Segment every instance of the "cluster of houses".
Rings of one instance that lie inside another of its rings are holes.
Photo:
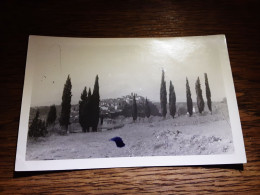
[[[119,98],[111,99],[113,98],[101,100],[100,105],[100,107],[101,115],[106,116],[110,116],[119,115],[122,111],[126,105],[131,105],[133,101],[133,93],[130,94],[132,95],[127,95]],[[144,97],[140,96],[136,94],[135,98],[137,103],[143,102],[145,101]]]
[[[123,110],[126,105],[132,105],[133,101],[133,93],[130,94],[132,95],[128,95],[118,98],[114,98],[104,99],[100,101],[100,116],[106,118],[112,118],[121,115],[121,114]],[[71,109],[71,113],[70,118],[71,116],[71,122],[76,123],[74,122],[78,122],[79,114],[78,105],[73,105]],[[145,99],[144,97],[137,95],[135,96],[137,104],[138,103],[144,103]]]

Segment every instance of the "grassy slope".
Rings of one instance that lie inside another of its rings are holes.
[[[36,140],[28,140],[27,156],[27,160],[60,159],[74,159],[87,158],[110,157],[142,156],[165,155],[185,155],[208,154],[220,154],[233,152],[233,147],[231,130],[228,122],[223,115],[217,114],[215,115],[211,115],[201,116],[197,115],[192,117],[183,116],[173,119],[169,117],[164,120],[160,117],[154,117],[150,119],[142,119],[134,123],[126,123],[124,127],[121,128],[103,132],[81,133],[73,133],[66,136],[62,136],[54,135]],[[122,148],[117,148],[114,142],[108,140],[116,136],[120,136],[125,142],[126,146]]]

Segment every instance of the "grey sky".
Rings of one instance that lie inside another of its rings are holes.
[[[114,98],[129,94],[133,92],[148,98],[153,101],[159,101],[159,96],[161,76],[161,69],[165,70],[167,91],[171,79],[175,88],[177,101],[186,101],[186,75],[189,80],[193,101],[196,101],[195,86],[195,82],[198,76],[200,77],[204,98],[205,99],[204,73],[207,72],[213,101],[218,101],[225,97],[225,93],[221,68],[220,50],[225,43],[224,36],[218,36],[196,37],[174,38],[147,38],[143,39],[139,38],[131,39],[100,39],[62,38],[52,37],[30,36],[27,64],[33,65],[33,79],[31,105],[38,106],[56,104],[60,104],[64,84],[69,73],[70,74],[72,83],[72,104],[77,103],[84,86],[93,88],[95,77],[98,73],[99,77],[100,93],[101,99],[110,98]]]

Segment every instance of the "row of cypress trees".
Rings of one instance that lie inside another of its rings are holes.
[[[91,93],[91,89],[90,87],[87,94],[87,89],[85,86],[81,95],[81,99],[79,102],[79,122],[82,128],[83,133],[84,132],[89,132],[89,128],[92,127],[92,131],[97,131],[100,110],[99,105],[100,100],[99,89],[98,74],[95,79],[94,89],[92,95]],[[64,86],[61,107],[60,125],[62,127],[67,131],[68,131],[68,127],[70,123],[71,99],[72,96],[71,91],[72,88],[70,76],[68,74],[68,77]]]
[[[166,117],[167,111],[167,93],[166,89],[165,74],[163,69],[162,71],[161,86],[160,91],[160,95],[161,113],[164,118]],[[176,97],[173,84],[172,85],[172,81],[170,81],[169,92],[169,107],[170,115],[174,118],[176,111]],[[199,112],[201,114],[204,110],[204,103],[201,86],[199,76],[195,84],[195,88],[197,97],[197,104]],[[187,110],[189,114],[189,116],[192,116],[193,112],[193,101],[192,101],[190,88],[188,78],[186,78],[186,92],[187,106]],[[212,112],[211,91],[210,90],[208,80],[207,73],[204,73],[207,102],[208,107],[211,113],[213,113]]]
[[[163,69],[162,71],[161,84],[160,91],[160,95],[161,113],[164,118],[166,117],[167,111],[167,92],[166,88],[165,73]],[[176,112],[176,96],[174,88],[174,87],[171,80],[170,82],[169,89],[169,110],[170,114],[174,119]],[[199,112],[200,113],[202,113],[204,109],[204,102],[202,94],[201,86],[199,77],[198,76],[195,86],[197,98],[197,104]],[[187,110],[189,114],[189,116],[192,116],[193,112],[193,101],[192,101],[190,88],[188,78],[186,78],[186,92],[187,106]],[[208,107],[212,114],[212,109],[211,94],[208,81],[207,73],[204,73],[205,79],[206,94]],[[136,98],[136,94],[134,94],[133,99],[132,114],[134,122],[137,118],[137,109]],[[146,97],[145,106],[145,111],[146,117],[150,118],[150,109],[149,104],[147,99]]]
[[[92,131],[97,131],[97,126],[98,126],[100,110],[99,105],[100,100],[99,89],[98,76],[97,74],[95,81],[93,93],[91,95],[91,89],[90,87],[87,94],[87,89],[85,86],[81,95],[81,99],[79,102],[79,122],[82,128],[82,131],[85,132],[89,132],[89,128],[92,127]]]
[[[84,87],[79,104],[79,122],[82,128],[82,132],[89,132],[89,128],[92,127],[92,131],[97,131],[97,126],[98,126],[100,110],[99,105],[100,100],[99,89],[98,74],[95,79],[94,89],[92,95],[90,87],[87,94],[87,87]],[[60,125],[67,133],[70,122],[71,102],[72,93],[71,92],[72,87],[70,75],[68,75],[63,91],[61,107],[61,112],[59,120]],[[36,114],[29,129],[29,137],[35,137],[44,136],[47,132],[46,125],[55,123],[56,117],[56,108],[54,104],[50,109],[47,118],[47,124],[43,121],[39,119],[39,110],[37,110]],[[160,92],[161,114],[165,118],[167,111],[167,95],[165,78],[165,74],[163,70],[162,71],[161,85]],[[174,118],[176,111],[176,96],[174,88],[171,80],[170,82],[169,91],[169,107],[170,115]],[[204,109],[204,102],[202,94],[201,86],[199,76],[195,85],[197,100],[197,104],[199,113],[202,113]],[[189,85],[188,78],[186,78],[186,87],[187,109],[190,117],[193,113],[193,104]],[[207,102],[208,107],[212,114],[211,98],[211,94],[209,86],[207,74],[205,72],[205,82]],[[132,114],[134,122],[137,118],[137,113],[136,94],[134,94],[133,99],[133,105]],[[151,113],[148,101],[146,97],[145,104],[145,115],[149,118]]]
[[[161,113],[164,119],[167,113],[167,92],[166,87],[165,74],[163,69],[162,71],[161,86],[160,91],[160,95]],[[169,92],[169,109],[170,115],[174,118],[176,111],[176,96],[173,84],[172,85],[172,81],[170,81]]]
[[[204,111],[204,107],[205,105],[202,93],[202,91],[199,77],[198,77],[195,84],[195,88],[197,97],[197,104],[199,112],[200,113],[202,113]],[[208,107],[212,115],[212,109],[211,92],[209,86],[208,80],[207,73],[204,73],[205,81],[205,87],[207,102]],[[189,112],[190,116],[192,115],[192,112]],[[187,105],[191,106],[193,105],[187,104]]]
[[[79,102],[79,122],[82,127],[83,133],[89,131],[89,128],[92,127],[92,131],[97,131],[100,110],[99,105],[100,100],[99,91],[98,74],[95,79],[94,89],[92,95],[90,87],[87,95],[87,88],[85,87],[81,95],[81,99]],[[70,124],[71,107],[72,87],[70,75],[69,74],[65,83],[62,96],[61,111],[59,121],[61,128],[66,132],[68,132],[68,127]],[[39,118],[39,110],[36,111],[36,114],[29,128],[28,135],[31,137],[36,137],[45,136],[47,133],[47,126],[54,124],[57,117],[56,109],[55,105],[52,105],[49,110],[46,122],[40,119]]]

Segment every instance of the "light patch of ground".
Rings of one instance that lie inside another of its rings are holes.
[[[205,116],[195,116],[188,118],[184,116],[173,119],[169,117],[165,119],[158,117],[153,117],[150,119],[141,119],[134,123],[130,122],[131,120],[127,119],[119,122],[125,122],[122,128],[101,132],[80,133],[73,133],[63,136],[57,135],[53,135],[35,140],[30,138],[27,143],[27,147],[26,160],[76,159],[91,158],[118,157],[145,156],[184,155],[190,155],[227,154],[233,152],[233,147],[232,136],[229,122],[223,118],[210,115]],[[121,137],[125,143],[125,147],[121,148],[116,147],[115,143],[108,140],[117,136]]]

